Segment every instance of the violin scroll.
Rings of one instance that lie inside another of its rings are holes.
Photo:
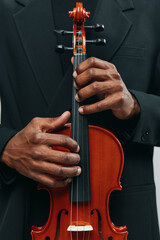
[[[86,26],[84,25],[85,19],[90,17],[90,12],[83,8],[83,3],[78,2],[77,4],[76,2],[76,8],[73,9],[73,11],[69,11],[69,17],[72,18],[73,18],[73,31],[58,30],[54,30],[55,33],[61,35],[68,35],[73,34],[73,47],[68,47],[61,45],[57,45],[56,48],[56,52],[60,53],[64,53],[65,51],[72,50],[73,52],[73,54],[86,54],[86,43],[89,43],[94,44],[97,46],[102,46],[106,44],[106,39],[86,40],[85,29],[93,30],[97,32],[100,32],[104,30],[104,25],[102,24],[97,24],[90,26]]]
[[[83,3],[79,2],[76,3],[76,8],[73,9],[73,11],[69,11],[69,17],[74,19],[72,20],[76,23],[81,23],[85,21],[85,18],[89,18],[90,16],[90,12],[85,10],[83,7]]]

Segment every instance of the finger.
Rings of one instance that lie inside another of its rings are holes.
[[[106,99],[100,101],[90,105],[86,105],[79,108],[79,112],[82,114],[90,114],[99,112],[111,109],[114,109],[120,107],[123,101],[123,97],[121,92],[117,93],[117,92],[113,94],[108,96]]]
[[[52,131],[56,131],[64,126],[68,121],[70,117],[70,113],[71,112],[67,111],[65,112],[60,116],[56,118],[37,118],[37,117],[32,120],[32,125],[37,128],[38,128],[43,132]]]
[[[93,57],[91,57],[89,58],[81,63],[80,63],[76,69],[77,74],[80,74],[90,68],[108,69],[111,68],[115,69],[115,66],[113,64],[106,61],[104,61],[100,59]]]
[[[67,152],[56,150],[54,150],[50,148],[44,146],[40,148],[39,147],[37,148],[32,149],[32,150],[30,153],[30,158],[32,159],[31,164],[31,166],[36,167],[34,168],[38,167],[40,161],[46,161],[61,164],[67,164],[74,165],[80,162],[80,158],[79,154]]]
[[[72,56],[71,61],[72,65],[74,62],[74,58]]]
[[[51,147],[54,146],[59,146],[64,147],[68,149],[72,152],[79,152],[80,148],[77,142],[68,136],[63,135],[59,134],[55,134],[49,133],[40,132],[40,133],[35,134],[34,138],[32,139],[33,143],[41,145],[40,144],[46,145]]]
[[[31,178],[35,181],[47,186],[53,188],[58,188],[67,186],[70,182],[71,184],[72,178],[69,178],[61,180],[60,179],[58,180],[51,176],[47,174],[37,173],[33,172],[31,175]]]
[[[109,71],[100,69],[93,68],[89,68],[91,69],[88,69],[79,75],[78,74],[75,80],[76,86],[76,88],[80,89],[81,88],[87,84],[94,81],[104,81],[112,79],[112,78]]]
[[[48,149],[47,150],[45,153],[41,158],[41,160],[50,162],[54,163],[63,164],[75,165],[79,163],[80,161],[80,155],[75,153],[65,152],[56,150]]]
[[[72,166],[68,167],[44,161],[35,161],[34,164],[34,166],[32,166],[32,170],[35,170],[33,171],[38,172],[45,173],[53,175],[57,177],[61,177],[65,178],[67,177],[71,178],[77,176],[79,176],[81,172],[81,168],[78,166]]]
[[[75,97],[75,98],[77,102],[81,102],[90,97],[101,94],[112,94],[116,92],[121,91],[123,88],[122,83],[119,81],[110,81],[100,82],[96,81],[79,90]]]

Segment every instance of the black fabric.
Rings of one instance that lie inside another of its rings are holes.
[[[160,58],[160,41],[159,14],[160,4],[159,0],[146,1],[118,0],[100,0],[98,1],[85,1],[86,9],[93,11],[92,18],[85,23],[102,23],[106,26],[104,32],[98,34],[87,30],[87,39],[93,39],[103,37],[107,38],[107,45],[100,48],[91,45],[87,46],[88,57],[95,56],[115,64],[129,90],[137,99],[141,108],[141,115],[133,119],[124,121],[116,119],[109,110],[89,117],[90,123],[104,126],[117,135],[124,149],[125,163],[121,181],[123,188],[121,192],[115,192],[111,194],[110,203],[110,212],[112,221],[117,225],[127,225],[129,233],[128,240],[160,240],[159,236],[153,168],[153,146],[160,146]],[[62,43],[66,45],[71,45],[71,36],[66,37],[58,37],[52,32],[55,28],[71,30],[72,22],[66,14],[76,3],[70,0],[68,5],[57,0],[55,4],[52,0],[0,0],[0,89],[2,104],[2,124],[0,128],[0,151],[2,152],[6,144],[12,136],[22,129],[34,116],[45,117],[54,117],[71,108],[71,98],[72,66],[70,62],[71,52],[60,55],[54,51],[56,44]],[[49,208],[49,196],[46,191],[36,191],[36,183],[20,175],[15,171],[1,164],[0,169],[0,240],[7,240],[11,239],[20,240],[30,240],[30,230],[32,225],[42,226],[47,219]]]

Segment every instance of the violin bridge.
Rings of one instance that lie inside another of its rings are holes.
[[[93,227],[90,225],[80,226],[70,225],[67,230],[67,231],[74,232],[86,232],[93,231]]]

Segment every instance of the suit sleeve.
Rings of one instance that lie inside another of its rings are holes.
[[[131,89],[130,90],[130,91],[135,97],[140,105],[141,111],[140,115],[133,119],[129,120],[121,121],[123,120],[115,120],[115,122],[119,128],[120,133],[128,140],[139,143],[146,144],[154,146],[160,146],[160,55],[159,53],[157,60],[155,71],[152,82],[151,83],[151,88],[149,93],[147,93]]]
[[[5,165],[6,164],[1,163],[0,166],[0,188],[4,185],[8,185],[12,184],[15,180],[17,176],[16,171],[12,169]],[[0,126],[0,157],[5,147],[8,142],[17,132],[16,130],[10,129],[5,127],[1,125]]]
[[[2,163],[0,163],[0,188],[2,188],[4,186],[9,185],[15,181],[17,175],[16,171],[10,168],[6,165]],[[5,124],[5,120],[3,124],[0,124],[0,157],[1,157],[3,150],[4,152],[5,147],[8,142],[17,132],[17,131],[9,127],[6,127]],[[2,46],[0,49],[0,94],[2,99],[2,91],[3,85],[7,84],[7,80],[6,75],[7,77],[7,72],[6,68],[4,64],[2,52]],[[7,94],[6,92],[6,95],[8,98]],[[6,106],[2,106],[2,108],[4,107]],[[11,99],[10,101],[12,101]],[[1,40],[0,42],[1,43]],[[0,45],[1,47],[1,44]],[[6,88],[7,90],[7,87]],[[9,93],[9,90],[8,91]],[[10,95],[9,96],[10,98]]]

